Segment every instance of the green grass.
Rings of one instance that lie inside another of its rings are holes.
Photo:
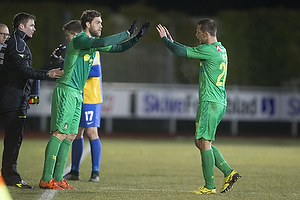
[[[103,138],[102,143],[102,157],[100,171],[100,182],[96,183],[88,182],[91,171],[90,154],[83,160],[80,173],[81,181],[70,181],[68,182],[78,190],[57,191],[52,198],[56,200],[69,199],[134,199],[138,200],[165,199],[217,199],[245,199],[249,200],[268,199],[300,199],[300,192],[299,188],[300,182],[300,141],[289,139],[232,139],[218,138],[214,144],[220,150],[227,161],[242,177],[234,186],[232,190],[225,194],[219,194],[223,181],[223,176],[216,168],[215,175],[217,194],[201,196],[189,193],[203,185],[203,179],[199,152],[194,145],[192,138],[162,139],[121,139]],[[22,145],[18,162],[18,170],[26,182],[33,185],[34,189],[20,189],[12,187],[8,187],[13,199],[31,200],[40,199],[47,190],[39,189],[38,184],[42,174],[44,151],[48,139],[25,139]],[[3,144],[0,148],[2,153]]]

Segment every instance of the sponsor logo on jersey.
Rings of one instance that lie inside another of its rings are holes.
[[[221,47],[217,46],[215,46],[217,49],[217,51],[222,51]]]
[[[90,59],[90,55],[88,54],[87,53],[84,57],[84,61],[89,61]]]
[[[65,122],[64,129],[65,130],[69,129],[68,128],[68,125],[70,124],[66,123]]]

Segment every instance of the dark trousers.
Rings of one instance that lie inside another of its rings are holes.
[[[20,181],[21,177],[17,170],[17,162],[19,151],[23,138],[23,132],[27,114],[27,110],[12,111],[1,113],[1,125],[4,129],[5,133],[4,142],[4,147],[2,159],[2,166],[1,173],[6,185],[14,185]]]

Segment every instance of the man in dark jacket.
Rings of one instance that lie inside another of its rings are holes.
[[[27,113],[27,109],[29,109],[29,105],[28,101],[30,96],[32,83],[34,79],[58,78],[64,73],[59,68],[50,70],[37,70],[32,68],[32,55],[29,48],[26,43],[33,35],[36,30],[35,27],[35,16],[27,13],[19,13],[14,16],[13,22],[14,30],[10,38],[6,41],[7,47],[4,52],[4,62],[2,66],[0,66],[4,71],[1,75],[1,80],[3,80],[4,84],[0,86],[0,91],[1,95],[0,100],[1,124],[5,130],[4,147],[2,161],[2,167],[1,172],[6,185],[11,186],[15,186],[21,188],[33,188],[22,180],[21,176],[17,171],[17,160],[23,137],[23,131]]]

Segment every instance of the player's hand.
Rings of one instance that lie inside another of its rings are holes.
[[[131,25],[128,30],[128,31],[130,34],[131,37],[132,35],[137,29],[136,25],[139,20],[138,16]]]
[[[64,72],[64,71],[59,68],[55,68],[57,69],[53,69],[49,71],[49,78],[60,78]]]
[[[164,28],[161,24],[158,24],[156,28],[161,38],[166,37],[167,37],[167,34]]]
[[[142,38],[146,33],[148,29],[150,26],[150,22],[148,21],[145,23],[144,23],[138,34],[137,33],[136,37],[138,40]]]
[[[164,29],[168,38],[169,39],[173,42],[172,36],[171,35],[168,30],[164,25],[163,27]]]
[[[172,36],[171,35],[166,27],[161,25],[162,24],[158,24],[158,26],[156,28],[161,38],[166,37],[172,41],[173,42]]]

